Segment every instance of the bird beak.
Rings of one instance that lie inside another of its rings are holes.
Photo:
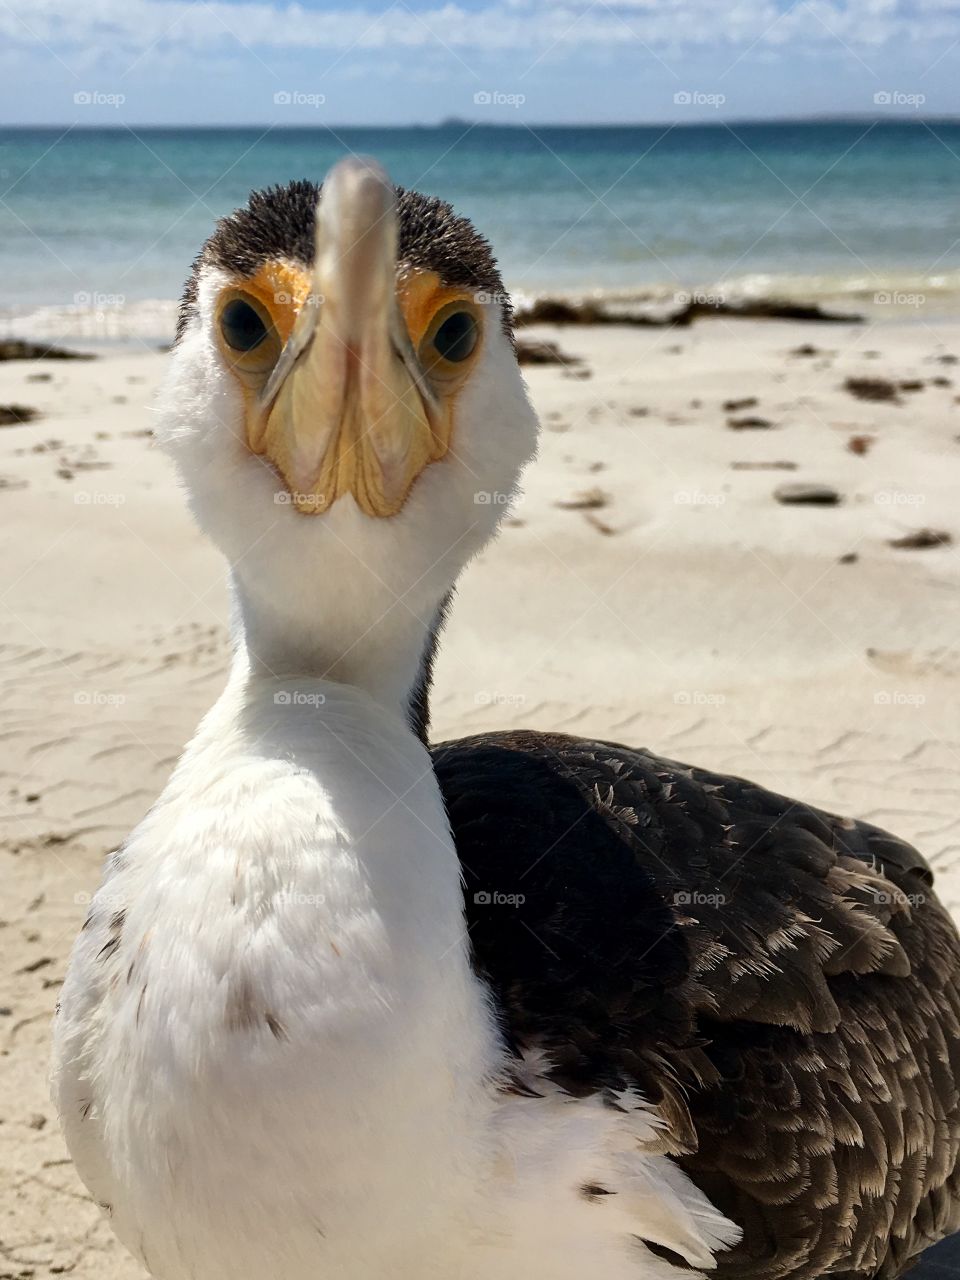
[[[311,289],[250,420],[248,442],[253,451],[268,458],[284,480],[296,509],[305,513],[323,513],[339,498],[351,493],[366,515],[382,517],[398,513],[422,469],[446,452],[436,399],[417,359],[397,298],[398,222],[394,189],[383,169],[372,160],[342,159],[326,176],[316,213],[316,246]]]

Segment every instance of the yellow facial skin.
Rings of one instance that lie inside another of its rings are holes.
[[[216,303],[216,331],[221,353],[244,391],[246,442],[251,451],[268,459],[283,480],[297,512],[322,514],[339,498],[350,493],[368,517],[387,517],[400,512],[417,478],[428,465],[447,456],[453,434],[457,396],[475,364],[483,342],[483,313],[469,292],[444,285],[433,272],[407,268],[387,282],[383,266],[372,258],[343,268],[337,263],[323,282],[326,294],[318,296],[317,272],[284,262],[269,261],[252,277],[226,287]],[[267,333],[251,351],[240,351],[231,346],[224,331],[224,311],[238,298],[256,311]],[[447,360],[433,344],[439,329],[452,315],[463,325],[463,312],[473,319],[476,343],[465,359]]]

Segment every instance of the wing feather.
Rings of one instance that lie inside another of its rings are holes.
[[[806,1280],[829,1273],[850,1277],[895,1277],[928,1245],[960,1225],[960,940],[932,890],[932,873],[918,851],[877,828],[830,815],[743,781],[698,770],[615,745],[555,735],[520,733],[483,736],[434,748],[434,760],[463,866],[469,932],[476,966],[493,989],[509,1045],[545,1054],[553,1081],[575,1096],[634,1087],[659,1108],[674,1159],[719,1210],[744,1227],[743,1241],[718,1259],[718,1271],[743,1280]]]

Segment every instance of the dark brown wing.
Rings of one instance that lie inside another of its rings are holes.
[[[475,963],[496,994],[507,1038],[515,1047],[542,1046],[555,1064],[552,1076],[575,1096],[633,1085],[658,1105],[670,1129],[674,1157],[720,1209],[745,1229],[743,1243],[719,1258],[719,1271],[742,1279],[896,1276],[928,1245],[960,1226],[960,986],[960,939],[932,891],[931,871],[916,850],[874,827],[834,817],[741,780],[711,774],[616,745],[532,732],[483,736],[441,745],[432,751],[464,871],[467,918]]]

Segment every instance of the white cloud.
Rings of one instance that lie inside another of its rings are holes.
[[[960,0],[801,0],[791,6],[769,0],[736,0],[718,14],[717,0],[608,0],[603,5],[551,0],[497,0],[482,11],[464,10],[454,2],[411,10],[404,4],[320,11],[283,3],[168,0],[6,0],[0,8],[0,36],[19,46],[39,43],[56,50],[96,47],[132,53],[155,45],[207,49],[239,43],[254,49],[328,49],[333,55],[352,49],[448,48],[455,51],[574,50],[585,45],[663,49],[713,46],[723,48],[848,45],[853,48],[872,48],[900,40],[937,39],[960,35]]]

